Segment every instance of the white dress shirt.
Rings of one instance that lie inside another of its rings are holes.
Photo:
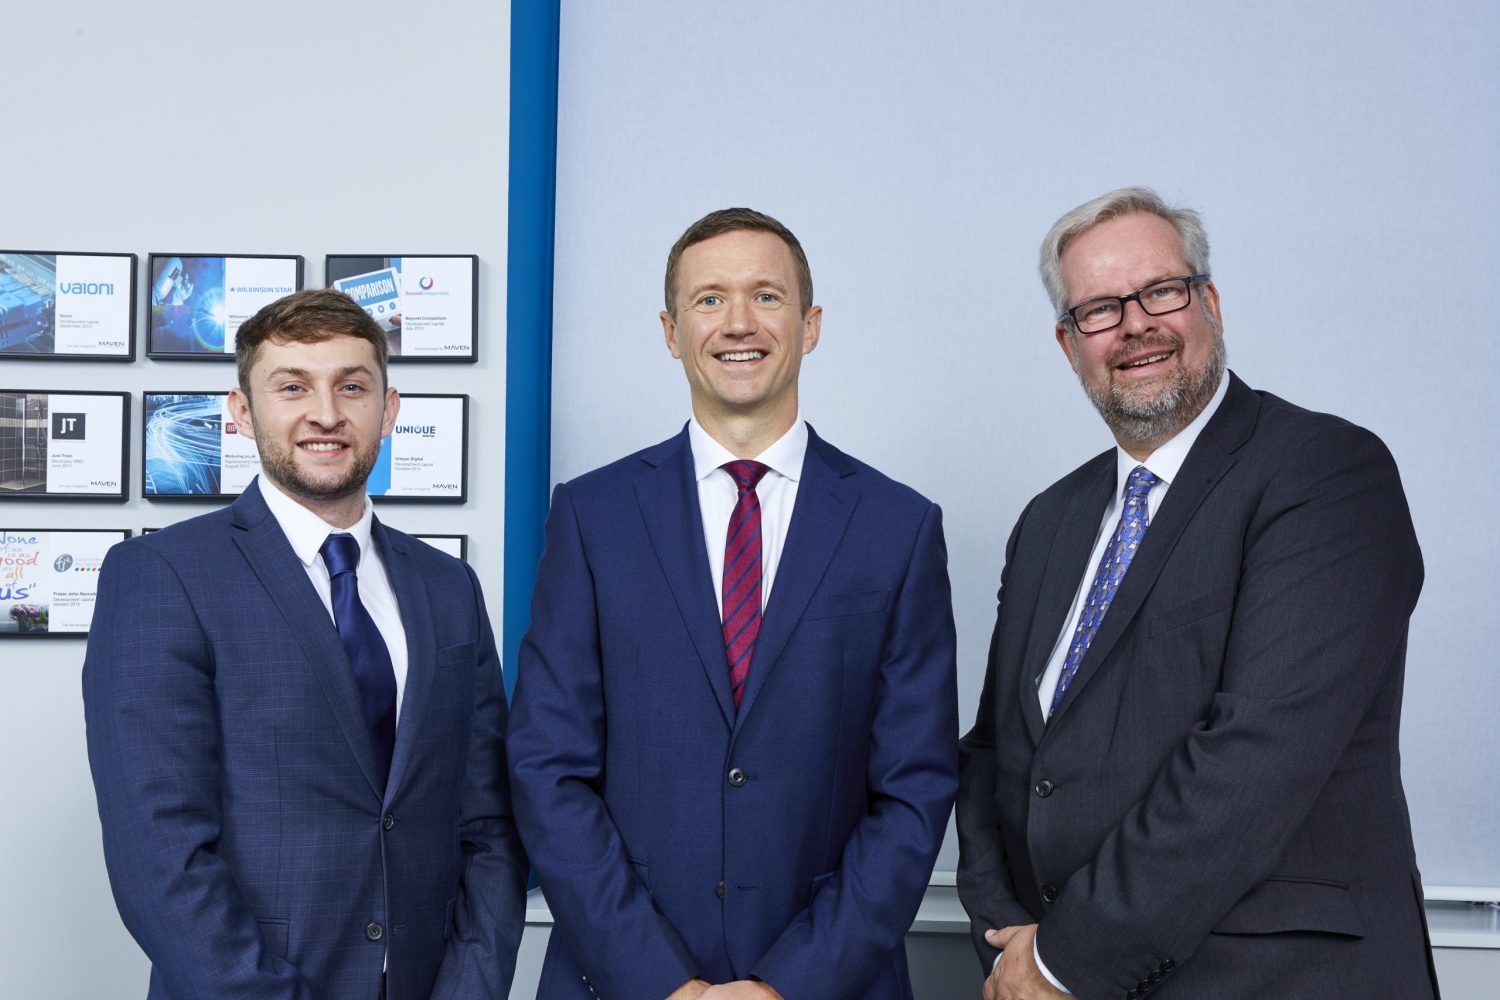
[[[766,606],[789,528],[808,441],[808,429],[799,414],[790,429],[754,459],[768,466],[769,470],[755,487],[761,509],[762,553],[762,609]],[[694,418],[688,424],[689,443],[692,453],[705,541],[715,595],[722,615],[722,578],[728,525],[738,498],[738,487],[732,476],[720,466],[739,458],[710,436]]]
[[[1038,683],[1038,696],[1043,717],[1047,716],[1065,663],[1072,636],[1082,614],[1099,562],[1119,520],[1127,477],[1136,466],[1145,466],[1157,479],[1147,496],[1149,536],[1149,525],[1198,436],[1221,404],[1227,392],[1228,378],[1225,374],[1207,405],[1182,431],[1160,446],[1144,461],[1136,460],[1121,448],[1116,448],[1117,469],[1115,493],[1101,520],[1097,537],[1076,593],[1071,612],[1065,622]],[[1071,994],[1044,965],[1034,942],[1034,956],[1039,969],[1055,988]]]
[[[360,549],[360,560],[356,570],[360,600],[370,614],[387,646],[395,677],[398,722],[408,667],[408,654],[405,634],[396,599],[378,548],[372,544],[371,531],[373,506],[367,496],[361,520],[346,530],[331,525],[282,491],[263,474],[259,479],[260,492],[281,528],[330,617],[334,621],[330,576],[319,551],[330,534],[346,532],[354,537]]]

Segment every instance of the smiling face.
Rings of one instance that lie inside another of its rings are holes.
[[[314,342],[265,341],[258,347],[250,369],[249,392],[237,387],[230,393],[229,408],[241,432],[256,440],[263,474],[292,497],[337,527],[349,527],[363,515],[365,482],[378,457],[381,440],[390,433],[400,407],[396,389],[384,386],[374,349],[369,342],[347,335]]]
[[[800,302],[797,273],[790,248],[776,235],[765,231],[744,229],[724,233],[688,247],[678,263],[673,308],[660,314],[668,349],[682,362],[690,385],[694,415],[702,426],[718,440],[746,438],[743,433],[729,433],[730,425],[748,420],[757,426],[756,438],[768,436],[767,445],[792,425],[798,409],[797,383],[801,359],[818,345],[822,310]]]
[[[1218,293],[1211,280],[1193,284],[1192,301],[1185,309],[1157,316],[1147,315],[1137,302],[1128,302],[1120,325],[1093,335],[1079,335],[1067,323],[1057,323],[1056,337],[1085,390],[1124,450],[1142,460],[1192,421],[1212,397],[1223,374],[1225,359]],[[1101,296],[1124,296],[1162,279],[1193,273],[1183,258],[1180,237],[1170,222],[1152,213],[1132,213],[1102,223],[1073,238],[1060,255],[1061,272],[1068,307]]]

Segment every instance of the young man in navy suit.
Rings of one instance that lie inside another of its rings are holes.
[[[1208,242],[1196,212],[1170,207],[1150,190],[1127,187],[1064,214],[1043,242],[1040,270],[1055,310],[1055,339],[1118,443],[1038,495],[1020,516],[1007,547],[997,619],[977,721],[962,743],[958,885],[986,971],[985,1000],[1061,997],[1322,1000],[1435,995],[1421,891],[1400,775],[1398,741],[1408,624],[1422,581],[1422,561],[1395,462],[1368,430],[1251,389],[1226,369],[1219,293],[1209,274]]]
[[[500,665],[478,581],[467,565],[375,520],[364,486],[401,402],[387,378],[385,335],[360,307],[337,291],[304,291],[267,306],[239,328],[238,383],[228,402],[238,431],[255,439],[263,472],[230,507],[118,545],[104,561],[83,676],[89,748],[112,887],[123,919],[153,964],[148,996],[155,1000],[411,1000],[506,997],[523,922],[525,863],[510,813],[503,738],[506,714]]]
[[[798,415],[798,375],[803,358],[818,345],[822,315],[800,243],[780,222],[746,208],[713,212],[690,227],[669,253],[662,324],[668,349],[683,365],[691,392],[692,420],[672,438],[555,489],[512,712],[509,743],[516,811],[555,921],[541,981],[541,998],[895,1000],[912,996],[903,945],[941,842],[956,785],[954,636],[939,510],[934,504],[825,443]]]

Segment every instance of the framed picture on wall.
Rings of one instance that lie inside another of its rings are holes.
[[[467,534],[415,534],[411,536],[419,539],[461,560],[466,560],[467,546]]]
[[[142,446],[142,496],[147,499],[223,500],[237,496],[261,470],[254,440],[240,432],[228,410],[226,392],[147,392],[143,393]],[[392,434],[383,440],[366,489],[374,500],[464,502],[467,491],[467,395],[411,394],[401,397],[401,410]]]
[[[149,256],[148,279],[149,317],[146,342],[146,356],[159,359],[230,360],[234,355],[238,327],[262,307],[303,287],[303,258],[299,256],[174,254],[154,253]]]
[[[93,613],[99,569],[108,548],[130,536],[130,530],[96,529],[57,530],[21,528],[0,528],[0,638],[82,636],[87,634]]]
[[[32,251],[0,251],[0,358],[27,360],[72,360],[133,361],[135,345],[135,297],[137,257],[133,254],[96,254]]]
[[[478,303],[477,296],[478,256],[472,255],[399,256],[329,255],[325,261],[326,285],[344,292],[362,306],[388,334],[391,361],[443,361],[473,362],[477,360]]]
[[[127,492],[127,459],[130,398],[128,393],[96,391],[39,391],[0,389],[0,499],[125,501]]]

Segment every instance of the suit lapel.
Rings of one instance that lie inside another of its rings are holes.
[[[287,623],[314,675],[318,678],[340,728],[374,794],[381,795],[379,777],[361,707],[360,696],[348,659],[330,616],[276,520],[259,493],[258,485],[253,482],[231,507],[236,544]]]
[[[720,617],[709,570],[690,444],[685,431],[642,456],[653,467],[635,480],[637,497],[646,528],[666,579],[728,726],[732,726],[736,715],[731,690]]]
[[[396,596],[407,647],[407,673],[402,698],[392,762],[386,793],[388,801],[396,792],[413,753],[427,706],[435,669],[436,637],[431,616],[430,598],[416,569],[408,541],[390,532],[376,519],[372,526],[372,537],[378,547],[392,588]]]
[[[809,440],[788,533],[752,657],[738,718],[743,720],[751,710],[825,572],[841,540],[858,499],[858,492],[849,478],[856,468],[843,454],[820,440],[809,426]]]
[[[1019,681],[1021,702],[1028,731],[1034,743],[1040,743],[1046,722],[1038,696],[1038,681],[1068,619],[1080,582],[1087,573],[1091,579],[1094,568],[1087,564],[1099,531],[1103,513],[1110,501],[1115,482],[1114,450],[1094,460],[1096,466],[1082,488],[1074,492],[1059,522],[1039,594],[1036,613],[1032,622]]]
[[[1182,534],[1211,490],[1236,462],[1235,452],[1251,434],[1259,406],[1259,398],[1231,373],[1231,382],[1223,403],[1193,445],[1147,531],[1141,543],[1056,715],[1064,714],[1136,618]]]

